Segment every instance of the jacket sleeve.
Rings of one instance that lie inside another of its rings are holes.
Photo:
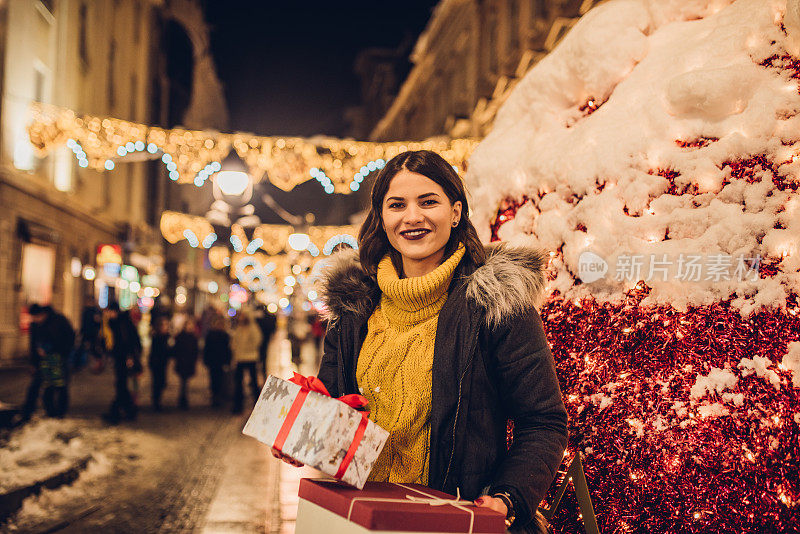
[[[489,493],[508,492],[520,508],[515,511],[520,525],[524,525],[530,520],[555,477],[567,444],[567,415],[562,399],[554,362],[538,311],[532,310],[494,329],[489,338],[496,366],[497,389],[509,415],[514,421],[514,441],[499,467]]]
[[[339,354],[338,340],[339,336],[339,326],[338,324],[329,328],[324,339],[324,344],[323,355],[317,377],[321,380],[332,397],[339,397],[344,393],[339,390],[338,378],[339,372],[338,368],[340,359]]]

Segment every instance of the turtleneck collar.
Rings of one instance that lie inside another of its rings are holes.
[[[446,299],[447,291],[454,272],[464,255],[465,249],[462,243],[454,253],[435,269],[424,276],[400,279],[388,254],[379,263],[377,274],[377,281],[382,293],[381,306],[387,319],[391,323],[407,325],[417,324],[439,313]]]

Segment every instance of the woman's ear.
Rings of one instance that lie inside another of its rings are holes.
[[[453,211],[452,224],[453,227],[457,226],[460,222],[462,211],[462,201],[457,201],[453,203],[452,208]]]

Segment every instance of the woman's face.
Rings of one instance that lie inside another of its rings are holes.
[[[382,212],[383,226],[391,246],[399,252],[403,259],[404,272],[407,277],[425,275],[440,264],[453,227],[460,220],[462,204],[459,200],[451,204],[442,187],[426,176],[402,168],[392,179],[383,201]]]

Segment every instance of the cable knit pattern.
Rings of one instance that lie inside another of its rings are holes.
[[[377,281],[382,293],[380,304],[368,320],[368,332],[357,361],[357,379],[363,394],[369,401],[370,419],[390,432],[390,436],[370,475],[370,480],[428,484],[431,394],[433,354],[438,315],[447,298],[447,290],[455,269],[464,256],[463,245],[437,268],[425,276],[400,279],[389,257],[383,258],[378,267]]]

